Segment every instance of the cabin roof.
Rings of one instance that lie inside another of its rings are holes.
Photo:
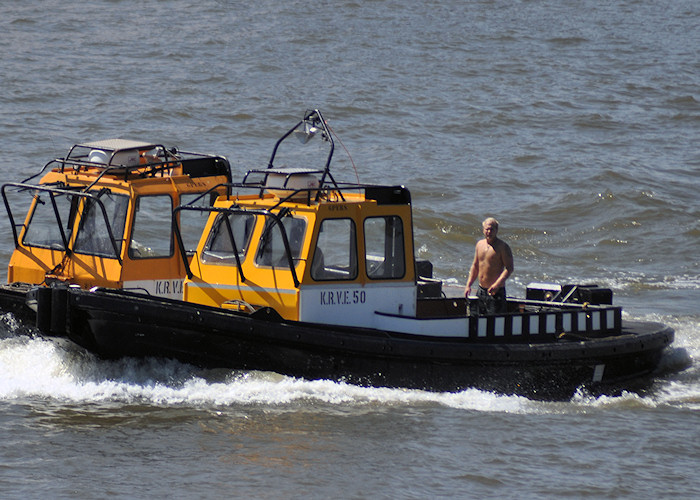
[[[98,149],[114,150],[135,149],[142,149],[156,146],[152,143],[151,143],[126,139],[120,139],[108,139],[86,143],[80,144],[78,145],[81,146]]]

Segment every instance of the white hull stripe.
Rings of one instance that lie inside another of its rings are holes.
[[[403,288],[412,287],[412,284],[400,283],[383,283],[359,285],[356,283],[344,284],[332,283],[334,284],[303,285],[299,290],[295,289],[285,289],[254,286],[250,286],[244,283],[231,285],[231,284],[197,283],[190,282],[186,286],[201,289],[214,289],[235,290],[259,292],[266,293],[295,294],[303,289],[308,290],[335,290],[344,288],[355,289],[394,288]]]
[[[262,293],[291,294],[295,294],[299,291],[296,289],[286,289],[251,286],[243,284],[238,285],[193,283],[191,282],[186,285],[189,287],[200,289],[238,290],[243,292],[248,291]]]
[[[621,311],[619,307],[596,311],[577,311],[512,314],[478,317],[450,318],[440,319],[412,317],[375,311],[376,315],[384,317],[383,327],[389,330],[435,336],[467,336],[482,339],[497,337],[555,336],[564,333],[582,334],[609,331],[621,328]]]

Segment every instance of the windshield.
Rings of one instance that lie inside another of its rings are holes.
[[[112,245],[102,211],[97,203],[91,199],[86,199],[84,211],[79,226],[74,249],[76,253],[115,257],[114,249]],[[129,197],[125,195],[114,194],[104,191],[97,195],[104,206],[107,218],[116,242],[117,251],[121,253]]]
[[[255,216],[251,214],[236,212],[228,214],[219,214],[208,237],[202,256],[202,261],[208,263],[230,265],[236,265],[236,257],[234,253],[234,242],[238,254],[238,258],[242,260],[245,256],[249,245],[255,222]]]
[[[256,264],[262,266],[289,267],[289,261],[284,244],[281,231],[275,227],[275,221],[268,218],[260,241],[256,258]],[[283,225],[286,232],[291,253],[292,258],[297,264],[301,252],[306,225],[305,219],[288,216],[281,219]]]
[[[75,211],[78,201],[78,196],[37,191],[34,197],[35,203],[21,243],[26,246],[34,246],[61,250],[65,250],[65,245],[61,233],[61,227],[67,243],[70,239],[71,231],[75,215]]]

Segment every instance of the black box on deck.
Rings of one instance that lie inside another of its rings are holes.
[[[526,288],[526,299],[530,300],[549,301],[560,293],[562,289],[561,285],[545,283],[529,283]]]
[[[594,284],[588,285],[566,285],[562,286],[557,284],[541,283],[530,283],[526,289],[526,299],[544,301],[550,301],[555,298],[559,301],[565,300],[566,302],[611,305],[613,300],[613,293],[611,289],[600,287]]]
[[[416,269],[416,273],[418,277],[429,278],[433,278],[433,266],[431,262],[427,260],[416,260],[415,265]]]
[[[579,302],[583,303],[587,302],[591,304],[595,304],[612,305],[613,301],[613,293],[611,289],[607,288],[603,288],[596,285],[581,285],[578,289]]]
[[[442,281],[440,280],[429,278],[421,278],[417,280],[418,290],[418,298],[437,298],[441,297],[442,291]]]

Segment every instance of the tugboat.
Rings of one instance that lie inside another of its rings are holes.
[[[524,298],[509,298],[507,313],[479,317],[464,296],[448,297],[440,281],[432,278],[432,264],[414,259],[411,194],[404,186],[337,183],[330,170],[334,147],[332,133],[319,110],[311,110],[275,143],[267,168],[251,170],[211,206],[195,202],[174,209],[177,245],[186,274],[181,301],[102,286],[88,290],[72,287],[43,289],[38,296],[38,325],[45,334],[65,336],[103,357],[163,356],[212,367],[269,371],[311,379],[325,378],[363,385],[416,388],[437,391],[455,391],[470,387],[543,399],[567,399],[580,387],[601,392],[650,375],[675,336],[672,329],[660,323],[623,321],[620,307],[612,305],[612,290],[594,286],[531,284]],[[329,151],[322,166],[315,168],[306,155],[293,167],[278,164],[279,147],[295,135],[304,143],[315,135],[326,141]],[[181,223],[184,213],[208,214],[208,221],[194,256],[188,254]]]
[[[156,143],[117,139],[73,145],[66,157],[49,161],[39,173],[22,182],[3,184],[1,192],[11,225],[15,248],[8,266],[8,283],[0,288],[0,308],[14,313],[20,319],[35,322],[34,312],[27,304],[29,290],[37,285],[48,286],[63,284],[89,288],[96,286],[137,290],[155,296],[181,298],[185,267],[176,249],[171,214],[174,207],[197,198],[208,204],[220,194],[227,194],[224,185],[231,182],[230,166],[226,157],[180,151]],[[180,231],[186,252],[194,250],[205,222],[193,212],[181,215]],[[212,195],[205,200],[200,195],[206,192]],[[39,183],[31,181],[41,176]]]

